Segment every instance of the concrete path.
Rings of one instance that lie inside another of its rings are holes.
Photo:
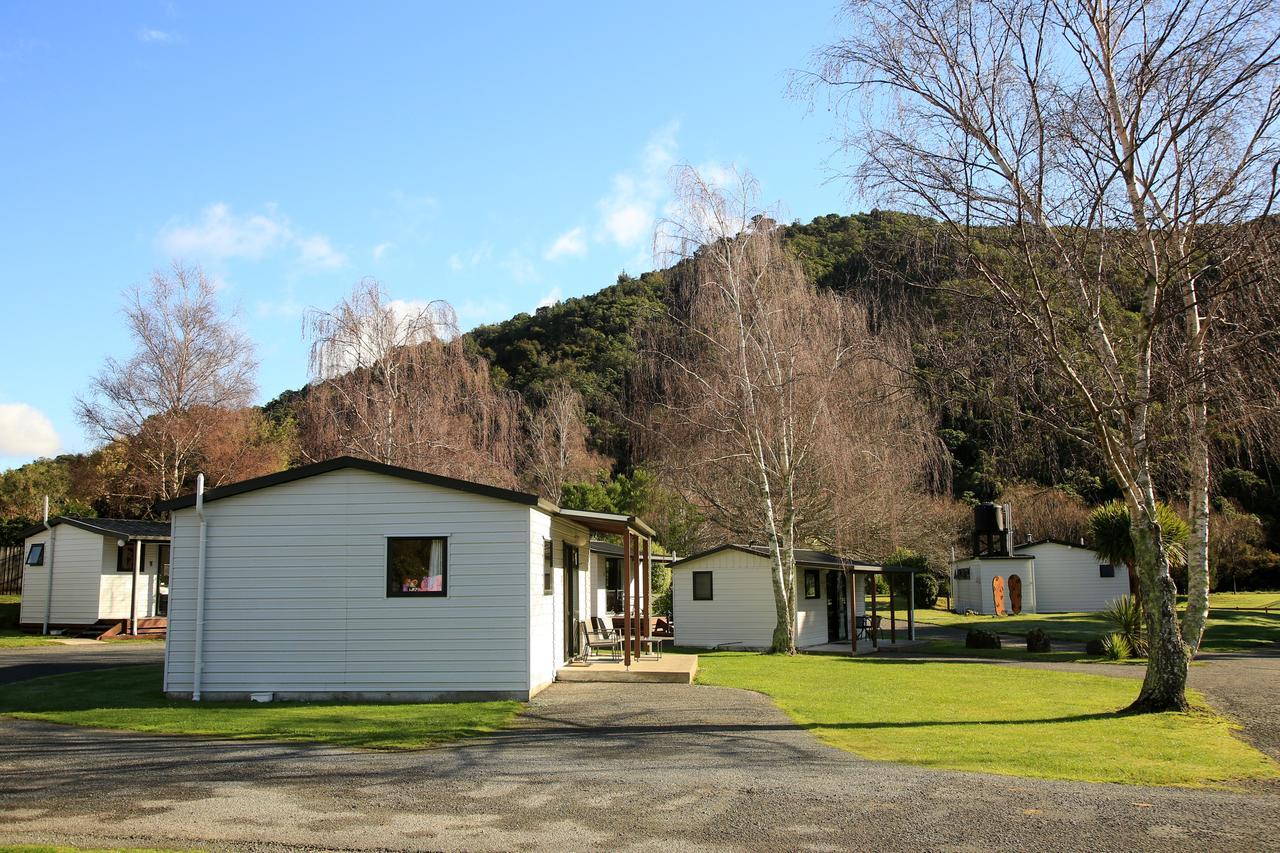
[[[263,848],[282,845],[335,849],[771,850],[776,849],[976,850],[991,849],[1118,850],[1167,848],[1264,851],[1280,845],[1280,786],[1259,784],[1240,791],[1194,791],[1051,782],[948,772],[866,761],[822,744],[794,725],[762,695],[730,689],[677,685],[556,684],[533,701],[519,727],[491,737],[415,753],[381,753],[275,744],[220,742],[126,734],[0,720],[0,842]]]

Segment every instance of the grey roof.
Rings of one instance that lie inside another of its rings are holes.
[[[856,558],[847,558],[828,552],[811,549],[795,549],[796,565],[805,568],[843,570],[855,569],[875,573],[900,573],[911,572],[915,570],[897,566],[886,566]],[[766,558],[771,554],[766,546],[754,545],[726,544],[682,558],[672,563],[672,567],[678,567],[728,549],[734,550]]]
[[[621,530],[636,529],[652,537],[654,531],[639,518],[632,516],[564,509],[537,495],[403,467],[389,465],[351,456],[342,456],[215,488],[204,492],[205,503],[339,470],[356,469],[531,506],[549,514],[562,517],[593,530],[603,526]],[[171,511],[195,506],[196,494],[189,494],[155,504],[156,511]]]
[[[170,537],[170,526],[168,522],[164,522],[130,519],[121,519],[75,516],[56,516],[49,519],[49,525],[54,526],[64,523],[104,536],[137,540],[169,541]],[[24,539],[45,530],[44,524],[37,524],[21,533]]]

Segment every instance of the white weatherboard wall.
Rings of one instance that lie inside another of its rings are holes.
[[[1034,556],[1036,569],[1036,601],[1039,612],[1090,612],[1104,609],[1111,601],[1129,594],[1130,588],[1127,568],[1123,565],[1115,565],[1113,578],[1101,578],[1099,567],[1102,562],[1091,549],[1052,542],[1044,542],[1018,548],[1017,553]]]
[[[51,625],[90,625],[98,621],[105,557],[104,537],[66,523],[55,525],[56,537],[53,558],[53,576],[54,586],[49,621]],[[46,543],[44,566],[24,566],[23,584],[19,618],[22,625],[41,625],[44,620],[50,569],[49,547]],[[31,545],[37,542],[49,543],[50,531],[43,531],[25,539],[24,562]],[[115,567],[115,539],[110,540],[112,573]]]
[[[531,643],[543,621],[531,621],[530,595],[534,576],[541,596],[542,550],[535,519],[546,517],[526,505],[355,469],[341,469],[205,503],[208,531],[205,608],[203,696],[210,699],[271,691],[279,698],[349,697],[423,699],[526,697],[545,673],[531,674]],[[193,507],[174,511],[165,690],[190,695],[193,684],[196,568],[198,521]],[[447,597],[387,597],[386,592],[386,538],[412,535],[448,537]]]
[[[796,646],[803,646],[828,643],[827,593],[827,571],[816,570],[818,575],[818,597],[813,599],[805,598],[804,576],[807,570],[797,567],[796,628]],[[774,599],[771,581],[768,590],[770,603]],[[768,561],[764,560],[767,581],[769,570]]]
[[[110,537],[99,537],[102,543],[102,560],[99,597],[99,619],[128,619],[131,613],[130,597],[134,590],[133,571],[117,572],[117,539]],[[139,574],[136,591],[136,615],[140,618],[155,616],[155,600],[159,547],[159,543],[149,542],[143,545],[143,563]],[[131,542],[127,547],[132,551],[137,545]]]
[[[672,568],[672,589],[676,646],[707,647],[731,644],[735,647],[757,649],[770,648],[777,620],[769,558],[732,549],[727,549]],[[804,599],[803,569],[797,567],[797,647],[828,643],[826,605],[826,570],[820,570],[820,596],[816,599]],[[692,574],[696,571],[711,571],[713,576],[713,600],[696,602],[692,597]]]
[[[588,532],[585,528],[559,518],[554,519],[539,511],[530,509],[530,549],[531,571],[529,589],[530,612],[528,654],[531,689],[534,693],[553,682],[557,668],[566,664],[564,653],[564,614],[565,578],[563,545],[566,541],[578,549],[579,557],[575,627],[578,620],[587,618],[590,592],[588,588]],[[546,594],[544,584],[545,563],[544,541],[549,536],[552,541],[552,594]]]

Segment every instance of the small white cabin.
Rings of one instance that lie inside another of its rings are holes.
[[[267,694],[276,699],[449,700],[510,698],[527,699],[555,680],[556,670],[580,653],[581,621],[590,617],[588,544],[593,531],[648,540],[653,531],[635,517],[565,510],[534,495],[343,456],[204,493],[201,511],[193,494],[160,506],[171,511],[173,543],[172,587],[164,688],[170,696],[221,699]]]
[[[82,631],[95,627],[95,633],[103,633],[130,619],[145,620],[148,631],[162,630],[167,605],[169,554],[169,524],[161,522],[68,516],[50,517],[47,527],[40,524],[24,532],[24,564],[19,622],[23,630]]]
[[[997,612],[994,589],[1004,591],[1003,612],[1051,613],[1062,612],[1096,612],[1131,591],[1127,567],[1104,562],[1090,547],[1052,539],[1043,539],[1015,546],[1013,556],[985,556],[956,561],[952,567],[953,609],[957,612],[974,611],[988,616]],[[1021,607],[1016,607],[1014,588],[1020,589]]]
[[[672,606],[676,646],[766,649],[771,646],[777,619],[770,552],[762,546],[725,545],[672,562]],[[850,631],[856,632],[859,649],[873,645],[865,627],[867,616],[864,598],[867,580],[875,574],[896,571],[873,563],[851,560],[818,550],[796,549],[796,646],[801,649],[834,643],[849,643]]]

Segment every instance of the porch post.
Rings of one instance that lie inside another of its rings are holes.
[[[846,584],[846,601],[849,614],[849,634],[851,645],[851,655],[857,655],[857,628],[856,601],[854,597],[854,589],[857,582],[857,573],[851,570],[846,570],[845,574]]]
[[[915,641],[915,608],[914,585],[914,580],[915,572],[909,573],[909,591],[908,614],[908,640]]]
[[[631,541],[630,530],[628,529],[623,533],[623,629],[624,651],[624,666],[629,670],[631,659],[631,564]]]
[[[889,594],[890,621],[891,643],[896,645],[896,607],[894,586],[892,574],[885,576],[888,582]]]
[[[132,577],[130,616],[131,634],[136,636],[138,632],[137,611],[137,593],[139,577],[143,553],[143,541],[137,540],[135,550],[135,556]]]
[[[643,625],[641,619],[641,610],[642,604],[641,597],[642,587],[640,551],[640,536],[629,531],[629,535],[634,535],[633,558],[635,565],[633,574],[635,587],[633,602],[634,614],[633,624],[634,630],[632,658],[637,660],[640,658],[641,646],[640,640],[643,630]]]
[[[875,575],[869,575],[872,577],[871,590],[871,598],[872,612],[870,624],[870,632],[874,648],[878,649],[878,623],[877,590],[877,584],[875,579]]]
[[[643,543],[643,605],[642,631],[644,636],[652,636],[651,585],[651,576],[652,572],[650,548],[650,540],[645,536]]]

